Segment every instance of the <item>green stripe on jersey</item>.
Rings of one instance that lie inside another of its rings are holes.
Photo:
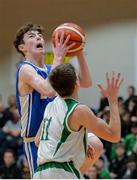
[[[67,121],[70,115],[76,106],[77,106],[78,102],[76,100],[72,99],[65,99],[64,102],[65,100],[68,109],[65,116],[63,125],[64,127],[62,131],[62,133],[60,141],[59,141],[54,154],[55,157],[55,155],[59,149],[61,145],[65,142],[71,133],[68,129],[67,126]]]
[[[80,173],[79,172],[75,167],[72,161],[70,162],[56,162],[52,161],[54,162],[47,162],[43,164],[38,166],[36,172],[44,170],[51,168],[63,169],[68,172],[72,173],[76,175],[79,180],[80,178]]]

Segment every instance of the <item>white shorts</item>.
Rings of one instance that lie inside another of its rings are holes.
[[[36,173],[34,173],[33,179],[78,179],[83,178],[79,171],[80,170],[77,170],[74,166],[72,162],[61,162],[63,163],[55,162],[48,162],[44,164],[39,166]]]

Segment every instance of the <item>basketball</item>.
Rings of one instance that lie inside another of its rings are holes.
[[[69,49],[66,55],[67,56],[73,56],[77,55],[77,53],[81,51],[82,50],[83,50],[85,43],[85,35],[84,31],[81,27],[76,24],[72,23],[66,23],[62,24],[56,28],[53,32],[52,37],[52,42],[55,48],[55,38],[57,31],[59,35],[58,35],[60,39],[60,32],[63,31],[64,31],[64,41],[69,34],[70,36],[70,37],[69,41],[67,45],[69,45],[73,43],[73,42],[77,43],[70,49]]]

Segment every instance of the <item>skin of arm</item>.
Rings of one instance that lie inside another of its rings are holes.
[[[80,69],[79,80],[80,78],[80,86],[84,88],[88,88],[88,87],[92,86],[92,81],[90,73],[87,62],[86,61],[83,51],[80,51],[77,56]]]
[[[37,74],[35,70],[29,65],[25,64],[27,65],[22,66],[22,67],[19,74],[19,89],[23,87],[25,91],[25,92],[26,93],[21,95],[25,95],[29,93],[34,89],[44,96],[53,97],[55,94],[55,92],[48,81],[48,79],[44,80],[41,76]],[[28,91],[30,92],[27,92]]]
[[[42,128],[43,122],[42,122],[38,131],[35,137],[35,144],[38,148],[40,141],[41,130]]]
[[[121,129],[120,122],[120,118],[117,112],[118,112],[118,108],[114,105],[112,103],[111,107],[112,105],[110,112],[110,121],[108,125],[104,120],[97,117],[94,114],[87,106],[83,105],[79,105],[79,107],[77,107],[76,112],[76,113],[80,114],[78,116],[79,120],[79,124],[87,128],[96,135],[101,138],[108,141],[115,143],[119,141],[120,139]]]
[[[107,72],[106,74],[106,78],[107,86],[105,89],[101,84],[98,84],[99,89],[100,87],[101,92],[104,96],[108,98],[109,105],[110,109],[110,120],[108,124],[103,120],[94,115],[94,113],[85,105],[79,105],[75,108],[74,112],[70,118],[69,121],[69,125],[73,130],[77,130],[82,126],[88,129],[93,133],[99,137],[105,140],[115,143],[119,141],[121,136],[121,124],[118,106],[118,101],[117,97],[118,95],[118,91],[120,86],[123,81],[124,80],[120,78],[120,74],[117,75],[117,77],[113,71],[112,76],[111,80]]]

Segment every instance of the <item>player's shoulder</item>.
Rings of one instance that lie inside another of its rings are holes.
[[[92,113],[90,109],[87,105],[83,104],[78,104],[71,115],[71,118],[76,122],[74,123],[78,123],[78,124],[83,126],[84,123],[85,125],[85,120],[88,120],[91,115],[91,113]]]
[[[89,107],[87,105],[83,104],[78,104],[76,108],[75,109],[75,113],[79,115],[81,118],[83,116],[90,111],[91,111]]]
[[[84,111],[89,109],[89,107],[85,104],[78,104],[76,108],[78,111]]]
[[[28,64],[22,64],[24,65],[20,68],[19,72],[19,76],[21,81],[27,81],[25,80],[29,81],[34,78],[37,73],[37,72],[33,67]]]
[[[23,66],[20,67],[20,71],[23,72],[32,72],[30,71],[35,72],[36,71],[34,67],[32,65],[25,63],[21,65]]]

